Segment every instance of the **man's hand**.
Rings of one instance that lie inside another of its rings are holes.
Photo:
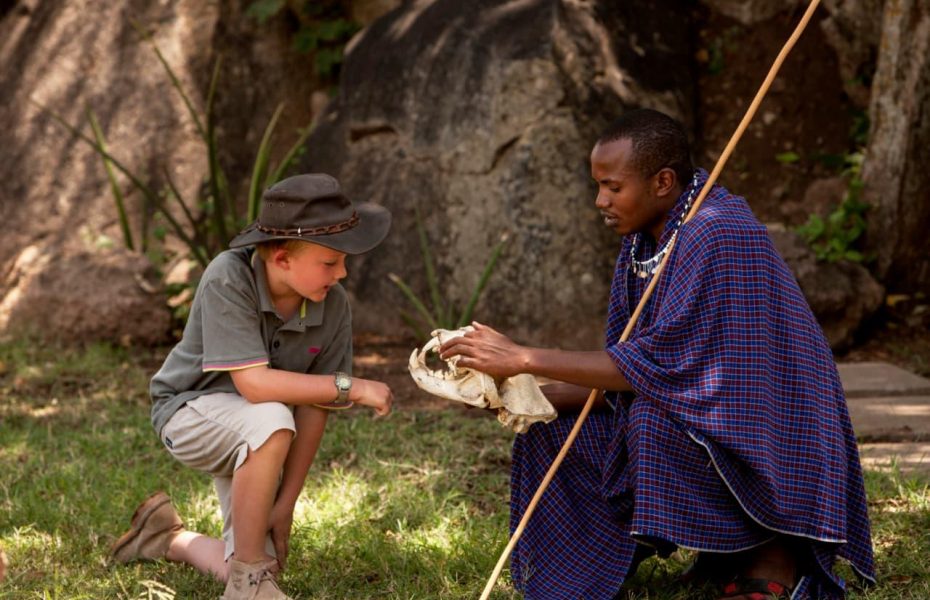
[[[500,379],[527,372],[529,349],[514,343],[509,338],[488,326],[473,321],[474,330],[452,339],[441,345],[439,349],[440,359],[447,360],[457,355],[461,357],[456,365],[476,370]]]
[[[355,403],[372,408],[378,416],[386,416],[391,412],[393,401],[393,394],[389,386],[381,382],[357,378],[353,378],[353,383],[349,393],[349,400]]]
[[[289,547],[289,541],[293,519],[294,506],[276,500],[269,518],[269,526],[271,537],[276,553],[278,565],[281,570],[285,569]]]

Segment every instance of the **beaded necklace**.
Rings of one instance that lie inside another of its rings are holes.
[[[631,269],[634,274],[641,278],[645,278],[650,275],[654,274],[665,255],[668,252],[677,236],[678,231],[688,213],[695,194],[697,190],[698,170],[696,169],[690,185],[691,189],[686,200],[681,213],[675,225],[674,231],[664,246],[654,255],[651,258],[641,261],[636,260],[636,254],[640,239],[640,234],[635,234],[632,241],[630,253],[631,259]]]

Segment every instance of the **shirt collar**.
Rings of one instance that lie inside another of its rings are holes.
[[[296,330],[303,330],[309,326],[318,326],[323,322],[324,302],[314,302],[304,297],[296,314],[282,326],[283,329]],[[253,250],[250,262],[252,267],[259,298],[259,303],[261,311],[279,316],[273,302],[268,288],[267,275],[264,261]]]

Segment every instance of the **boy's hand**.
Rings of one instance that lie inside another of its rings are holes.
[[[357,378],[353,378],[353,383],[349,393],[349,400],[361,405],[370,407],[375,411],[378,416],[387,416],[391,411],[393,400],[393,394],[390,388],[386,384],[376,381]]]
[[[291,531],[293,519],[293,505],[289,506],[281,502],[276,502],[273,507],[269,519],[269,527],[272,540],[277,558],[278,565],[281,570],[285,569],[289,547],[289,539]]]

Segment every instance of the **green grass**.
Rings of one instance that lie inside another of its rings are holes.
[[[159,352],[121,349],[100,345],[77,349],[19,341],[0,344],[0,543],[11,561],[6,582],[0,583],[0,599],[217,598],[223,588],[185,566],[163,562],[116,566],[107,565],[108,546],[125,528],[136,504],[155,489],[169,491],[188,526],[217,536],[221,525],[210,479],[179,465],[161,448],[148,421],[147,380],[161,356]],[[381,421],[362,411],[334,414],[296,512],[289,566],[281,585],[295,597],[307,599],[433,599],[478,598],[506,540],[510,435],[491,419],[471,418],[458,411],[405,412],[401,397],[396,412]],[[930,598],[930,491],[926,482],[878,472],[866,474],[881,581],[875,589],[851,594],[854,599]],[[703,597],[700,592],[675,586],[674,580],[683,560],[648,560],[631,583],[626,597],[666,599]],[[491,598],[518,598],[505,572]]]

